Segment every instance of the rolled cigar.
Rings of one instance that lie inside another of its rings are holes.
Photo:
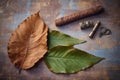
[[[83,18],[96,14],[102,11],[103,11],[103,7],[99,5],[99,6],[92,7],[88,9],[81,11],[76,12],[70,15],[66,16],[60,18],[55,20],[56,27],[57,26],[61,26],[69,23],[80,19]]]

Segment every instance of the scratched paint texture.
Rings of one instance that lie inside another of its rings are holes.
[[[120,27],[120,11],[119,9],[120,5],[120,1],[118,0],[0,0],[0,80],[119,80],[120,78]],[[40,13],[45,22],[49,27],[51,29],[59,30],[60,31],[70,35],[74,37],[83,39],[87,40],[87,43],[76,45],[75,47],[86,51],[97,56],[106,58],[104,60],[92,67],[83,71],[73,74],[57,74],[50,72],[43,61],[43,60],[39,61],[34,67],[28,70],[23,70],[21,74],[18,74],[18,69],[16,69],[12,63],[11,63],[7,53],[7,47],[8,41],[13,30],[28,16],[36,12],[40,10]],[[79,10],[83,10],[93,6],[97,5],[100,4],[105,8],[105,11],[101,14],[82,19],[64,26],[60,27],[56,27],[54,23],[55,19],[72,13]],[[85,31],[81,31],[78,23],[86,20],[90,20],[95,21],[99,20],[102,22],[101,26],[111,29],[112,33],[111,35],[104,36],[101,38],[98,37],[99,30],[98,32],[95,38],[95,39],[92,40],[88,38],[88,34],[90,33],[91,29],[89,29]]]

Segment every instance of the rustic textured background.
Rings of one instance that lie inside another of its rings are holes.
[[[120,1],[118,0],[0,0],[0,80],[120,80],[120,8]],[[97,56],[107,58],[104,60],[92,67],[83,71],[73,74],[56,74],[49,71],[45,64],[42,60],[35,65],[32,69],[28,70],[23,70],[21,74],[18,74],[18,69],[16,69],[12,63],[11,63],[7,53],[7,47],[8,41],[13,30],[28,16],[38,11],[40,10],[40,13],[44,20],[47,25],[48,25],[50,29],[55,29],[70,35],[74,37],[83,39],[87,40],[87,43],[77,45],[74,47],[81,49]],[[59,17],[70,14],[76,11],[86,9],[92,6],[99,5],[97,4],[102,4],[105,9],[105,11],[101,14],[82,19],[78,21],[72,23],[61,27],[56,27],[54,23],[54,20]],[[102,38],[98,38],[98,32],[94,40],[92,40],[88,38],[88,34],[90,33],[90,29],[89,29],[85,31],[81,31],[78,23],[81,21],[85,21],[86,20],[90,20],[94,21],[99,20],[103,23],[102,24],[101,26],[109,28],[112,31],[112,35],[103,36]]]

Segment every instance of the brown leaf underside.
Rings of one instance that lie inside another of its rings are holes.
[[[12,34],[9,41],[8,46],[8,54],[12,62],[15,66],[19,68],[26,69],[31,68],[38,60],[42,58],[47,51],[47,38],[48,28],[41,18],[39,14],[39,12],[30,16],[21,23],[18,27]]]

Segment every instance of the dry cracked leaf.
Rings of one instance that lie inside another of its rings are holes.
[[[21,23],[18,27],[12,34],[9,41],[8,46],[8,54],[10,58],[12,63],[17,67],[23,69],[28,69],[32,67],[38,60],[42,58],[47,51],[47,42],[48,28],[46,24],[44,23],[39,14],[39,12],[36,13],[30,16]]]

